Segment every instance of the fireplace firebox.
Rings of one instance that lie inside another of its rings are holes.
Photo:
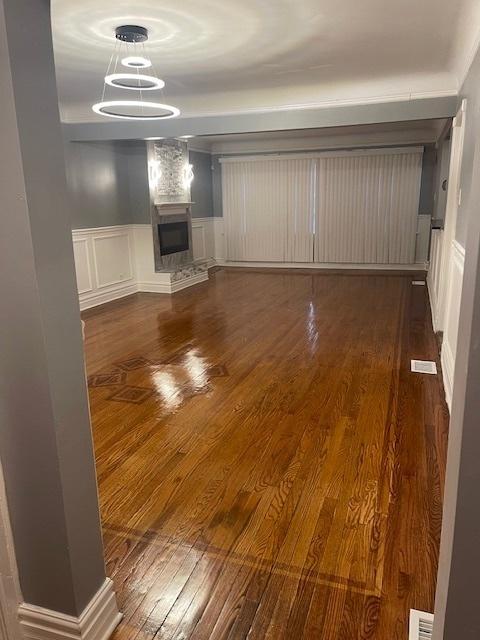
[[[160,250],[162,256],[173,254],[189,250],[189,238],[188,221],[177,221],[175,222],[169,222],[161,223],[157,225]]]

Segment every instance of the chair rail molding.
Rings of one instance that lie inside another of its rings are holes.
[[[79,617],[72,616],[40,607],[24,603],[19,606],[18,613],[23,636],[27,640],[107,640],[110,636],[122,618],[122,614],[118,610],[117,603],[112,581],[108,577]]]

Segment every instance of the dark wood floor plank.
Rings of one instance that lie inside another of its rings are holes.
[[[410,358],[438,360],[437,343],[432,330],[426,288],[411,286],[411,275],[244,271],[218,269],[206,284],[169,296],[141,294],[86,312],[86,355],[107,568],[115,583],[124,618],[114,640],[199,639],[299,640],[319,637],[338,640],[405,638],[409,607],[432,609],[438,556],[448,423],[441,378],[410,373]]]

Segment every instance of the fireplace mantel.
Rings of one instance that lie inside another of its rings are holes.
[[[154,206],[158,209],[180,208],[182,207],[187,208],[196,203],[190,201],[188,202],[170,202],[154,203]]]

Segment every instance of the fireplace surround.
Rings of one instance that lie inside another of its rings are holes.
[[[195,261],[193,255],[191,206],[190,179],[191,171],[187,143],[180,140],[151,141],[147,144],[151,203],[152,233],[154,253],[154,266],[157,277],[172,284],[172,290],[181,283],[191,279],[192,285],[208,277],[208,265],[206,261]]]

